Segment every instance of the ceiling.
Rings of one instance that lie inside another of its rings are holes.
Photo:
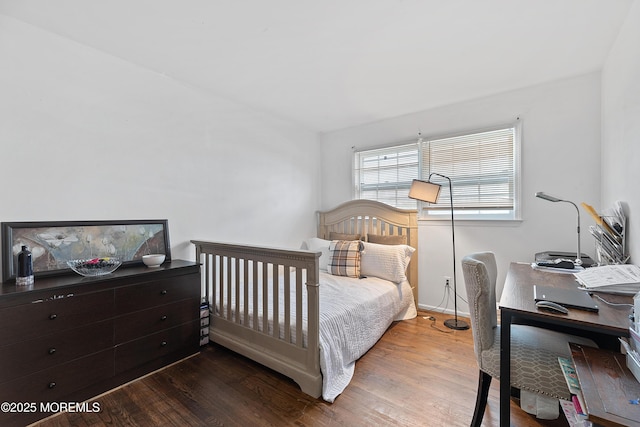
[[[634,0],[120,0],[98,1],[76,0],[0,0],[0,13],[175,79],[209,94],[229,99],[298,123],[314,131],[327,132],[563,78],[600,70]]]

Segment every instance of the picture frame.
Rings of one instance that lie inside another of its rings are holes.
[[[171,259],[168,223],[167,219],[157,219],[153,220],[109,220],[95,221],[1,222],[2,262],[2,283],[15,281],[17,266],[17,255],[23,245],[27,245],[32,253],[34,277],[41,277],[73,273],[65,261],[76,259],[89,259],[99,257],[118,257],[122,262],[122,267],[138,264],[142,264],[142,256],[146,254],[164,254],[166,262]]]

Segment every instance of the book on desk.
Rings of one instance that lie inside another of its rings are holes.
[[[567,419],[571,425],[578,425],[577,423],[588,418],[588,416],[583,408],[586,407],[578,379],[573,362],[571,359],[563,357],[558,357],[558,360],[572,397],[572,399],[569,406],[563,405],[563,410]],[[576,423],[572,423],[572,418],[575,419]]]

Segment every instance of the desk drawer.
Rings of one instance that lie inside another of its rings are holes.
[[[189,347],[193,347],[194,353],[197,352],[199,345],[199,320],[195,320],[176,327],[161,331],[116,347],[116,360],[115,364],[116,374],[119,374],[175,352],[179,352]]]
[[[90,354],[113,347],[113,320],[108,320],[102,322],[18,343],[0,348],[0,358],[4,366],[0,371],[0,383],[33,373]]]
[[[0,343],[6,345],[47,335],[84,325],[112,318],[114,305],[113,290],[76,296],[69,296],[58,299],[21,305],[0,310]]]
[[[128,313],[170,303],[189,298],[200,298],[200,289],[199,274],[179,276],[122,288],[116,289],[115,299],[116,311],[117,315]]]
[[[174,327],[193,320],[199,318],[199,299],[193,298],[132,313],[119,317],[115,319],[115,342],[119,344],[129,341],[166,329]]]

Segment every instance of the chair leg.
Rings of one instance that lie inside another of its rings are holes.
[[[480,427],[482,422],[487,402],[492,377],[488,374],[480,370],[479,373],[478,386],[476,402],[474,413],[471,424],[471,427]]]

